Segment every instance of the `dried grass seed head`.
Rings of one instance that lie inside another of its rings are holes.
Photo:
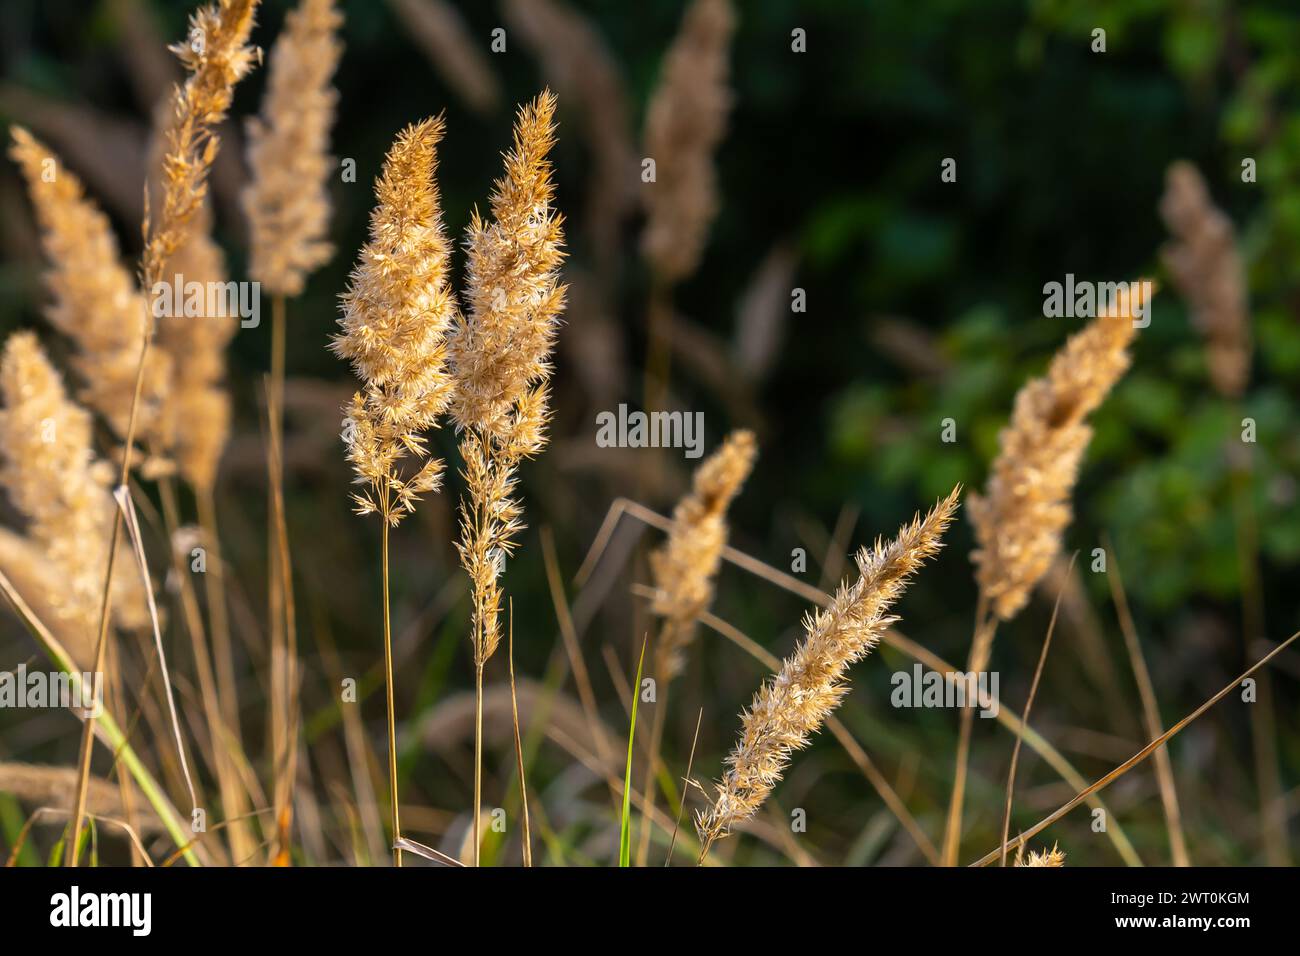
[[[981,592],[997,619],[1007,621],[1017,614],[1060,550],[1063,533],[1072,520],[1071,496],[1092,432],[1085,419],[1098,407],[1130,364],[1129,347],[1137,333],[1133,320],[1143,306],[1146,285],[1138,282],[1135,296],[1121,296],[1081,331],[1072,336],[1052,360],[1046,375],[1027,382],[1017,394],[1010,422],[999,434],[1000,451],[993,465],[985,495],[970,495],[968,508],[978,546],[972,555]]]
[[[457,387],[450,411],[459,429],[475,429],[511,459],[535,455],[546,445],[545,426],[549,417],[547,384],[551,371],[551,357],[567,290],[558,278],[563,256],[563,217],[553,209],[554,185],[549,154],[555,143],[555,97],[547,90],[517,112],[512,150],[505,155],[505,175],[496,181],[491,200],[492,221],[486,221],[475,211],[467,236],[468,253],[466,315],[458,317],[448,345]]]
[[[62,620],[84,626],[89,634],[97,625],[115,505],[109,492],[114,476],[110,464],[95,457],[92,448],[93,423],[89,413],[68,398],[61,379],[31,332],[16,332],[6,342],[0,360],[0,394],[4,402],[0,415],[0,480],[14,505],[28,521],[27,536],[40,546],[61,575],[59,592],[45,596]],[[140,627],[148,620],[143,591],[133,564],[125,561],[114,574],[114,614],[125,627]]]
[[[1174,239],[1162,249],[1162,258],[1182,296],[1188,301],[1194,323],[1206,340],[1207,362],[1212,383],[1219,393],[1232,399],[1244,393],[1250,374],[1252,345],[1245,272],[1231,220],[1214,205],[1205,181],[1195,166],[1187,162],[1175,162],[1167,171],[1165,191],[1159,209]]]
[[[53,299],[45,314],[52,325],[75,344],[73,365],[82,384],[78,397],[103,417],[120,440],[125,438],[134,392],[141,343],[150,314],[129,270],[122,264],[118,242],[108,218],[87,195],[79,178],[67,169],[49,149],[22,127],[13,126],[10,154],[24,174],[40,231],[43,249],[51,267],[44,279]],[[154,355],[148,364],[137,414],[137,434],[154,445],[165,445],[165,405],[171,375],[167,355]]]
[[[446,369],[446,336],[457,312],[448,280],[449,252],[436,183],[437,147],[445,129],[441,117],[405,127],[389,151],[376,186],[377,204],[371,215],[370,238],[361,251],[342,301],[341,333],[334,338],[330,348],[350,362],[364,386],[344,412],[354,432],[348,454],[359,483],[370,487],[356,496],[359,512],[381,511],[393,524],[409,511],[420,494],[437,489],[443,462],[429,456],[422,432],[435,426],[451,398],[453,383]],[[409,454],[421,462],[414,474],[406,475],[396,467]]]
[[[667,542],[649,556],[657,592],[650,608],[666,619],[655,652],[659,679],[670,680],[684,667],[683,650],[692,637],[697,618],[712,602],[715,579],[727,539],[726,510],[751,472],[757,451],[754,433],[740,429],[729,435],[720,448],[696,469],[691,490],[676,506]]]
[[[661,281],[673,284],[695,272],[719,205],[714,154],[724,135],[733,95],[728,83],[730,41],[734,27],[734,14],[730,0],[694,0],[666,57],[662,75],[649,106],[644,134],[646,154],[656,161],[656,182],[644,186],[648,219],[641,242],[644,255]]]
[[[307,275],[328,260],[334,250],[326,240],[331,205],[326,188],[334,163],[328,154],[330,130],[339,96],[330,83],[343,49],[337,35],[343,19],[332,0],[304,0],[287,15],[285,28],[271,50],[267,86],[261,116],[247,120],[247,155],[252,177],[241,198],[250,226],[250,274],[271,294],[293,297],[302,293]]]
[[[754,815],[780,778],[795,751],[803,749],[849,690],[846,681],[849,666],[873,650],[883,632],[898,619],[888,613],[920,566],[942,549],[942,536],[955,515],[961,487],[957,487],[922,519],[918,514],[892,541],[861,550],[856,557],[859,576],[853,584],[841,584],[828,607],[808,613],[804,618],[805,637],[777,673],[764,682],[743,714],[741,735],[726,761],[728,767],[712,804],[697,815],[696,826],[705,847]]]
[[[171,362],[170,398],[164,409],[166,438],[180,475],[196,489],[211,489],[215,484],[218,465],[228,439],[232,415],[231,400],[226,384],[226,351],[239,328],[239,315],[196,315],[166,315],[158,320],[157,342]],[[212,236],[213,217],[210,196],[201,203],[185,229],[183,238],[167,263],[168,274],[186,284],[194,282],[211,289],[210,283],[225,284],[229,279],[225,255]],[[151,152],[149,192],[160,200],[163,183],[162,169],[174,112],[169,108],[158,110]]]
[[[157,209],[146,210],[145,234],[146,243],[141,265],[142,284],[147,290],[166,278],[167,262],[186,240],[189,225],[206,198],[208,176],[220,143],[213,130],[225,119],[233,98],[233,88],[260,59],[260,50],[247,44],[252,28],[257,0],[218,0],[191,15],[188,38],[170,47],[190,76],[175,89],[172,99],[173,119],[168,128],[167,143],[162,164],[162,197]]]

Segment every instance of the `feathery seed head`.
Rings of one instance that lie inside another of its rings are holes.
[[[28,537],[38,544],[61,575],[59,592],[46,597],[62,619],[85,627],[88,634],[97,624],[115,504],[108,490],[114,477],[110,466],[93,455],[91,415],[67,397],[62,381],[31,332],[11,334],[0,357],[0,392],[5,406],[0,411],[0,480],[15,506],[28,520]],[[139,627],[148,619],[143,590],[132,566],[124,563],[114,579],[114,610],[121,625]]]
[[[643,253],[662,282],[674,283],[692,274],[697,268],[718,203],[714,153],[724,134],[732,97],[728,84],[728,48],[734,27],[734,15],[730,0],[694,0],[666,57],[662,77],[650,103],[645,127],[645,149],[656,162],[656,182],[645,191],[648,219],[642,239]]]
[[[1169,167],[1160,211],[1175,240],[1162,250],[1162,258],[1179,290],[1191,308],[1194,323],[1205,338],[1210,378],[1216,390],[1228,397],[1240,397],[1249,379],[1252,349],[1244,269],[1231,220],[1214,205],[1203,177],[1191,163],[1177,162]]]
[[[168,130],[166,150],[162,165],[162,199],[155,219],[146,209],[145,233],[146,243],[140,267],[142,284],[148,290],[164,278],[168,261],[187,238],[188,226],[201,207],[207,194],[207,179],[220,143],[213,129],[224,120],[233,98],[233,86],[249,72],[260,58],[260,49],[247,45],[258,0],[218,0],[192,14],[188,38],[170,47],[190,75],[183,85],[177,87],[172,98],[173,119]]]
[[[697,815],[696,826],[706,852],[711,843],[754,815],[782,775],[795,751],[803,749],[849,690],[845,679],[850,665],[870,653],[886,629],[898,619],[888,613],[920,566],[941,550],[943,534],[956,513],[960,491],[958,486],[922,519],[918,514],[888,545],[878,540],[874,548],[861,550],[856,557],[859,577],[852,585],[842,583],[828,607],[806,614],[804,621],[806,636],[780,669],[759,688],[748,710],[742,713],[742,733],[726,762],[728,766],[714,803]]]
[[[1060,851],[1054,843],[1052,850],[1030,851],[1028,857],[1024,856],[1024,845],[1018,847],[1014,865],[1018,867],[1063,867],[1066,855],[1064,851]]]
[[[657,591],[651,611],[666,618],[655,653],[659,679],[669,681],[684,667],[683,650],[692,637],[697,617],[706,610],[713,598],[714,583],[727,538],[726,511],[752,469],[757,447],[752,431],[738,430],[730,434],[722,446],[696,469],[691,492],[681,500],[674,511],[673,524],[666,544],[649,556]]]
[[[497,181],[491,198],[492,222],[475,213],[468,230],[467,315],[458,318],[448,344],[457,385],[450,412],[460,429],[475,428],[512,458],[532,456],[544,448],[548,413],[546,384],[551,371],[551,355],[565,302],[566,287],[559,282],[559,268],[563,258],[563,217],[552,209],[554,186],[549,153],[555,142],[555,97],[547,90],[519,111],[515,124],[513,149],[505,156],[505,175]]]
[[[211,489],[215,483],[217,470],[229,433],[231,401],[224,383],[226,375],[226,350],[239,328],[238,315],[165,315],[158,320],[157,342],[171,366],[170,398],[163,410],[164,423],[161,428],[181,476],[196,489]],[[167,263],[167,271],[173,282],[178,274],[184,283],[196,282],[208,289],[210,283],[226,283],[229,277],[224,253],[212,237],[213,219],[210,199],[200,203]],[[161,199],[164,180],[163,167],[174,111],[158,110],[151,150],[150,194]]]
[[[325,241],[330,209],[326,186],[333,163],[327,153],[330,130],[338,94],[329,84],[343,49],[336,35],[343,19],[331,0],[305,0],[287,15],[285,29],[271,51],[267,91],[260,116],[247,121],[248,159],[253,178],[241,197],[251,230],[250,274],[270,293],[293,297],[302,292],[307,274],[328,260],[333,248]]]
[[[998,619],[1009,620],[1017,614],[1060,550],[1062,535],[1072,518],[1070,498],[1092,432],[1085,419],[1097,408],[1131,363],[1128,349],[1136,333],[1133,319],[1142,307],[1144,293],[1139,291],[1131,302],[1125,295],[1072,337],[1054,357],[1045,376],[1028,381],[1017,394],[1011,419],[999,436],[1000,449],[984,495],[971,495],[968,507],[978,546],[972,555],[981,592]]]
[[[370,239],[362,249],[342,301],[341,331],[330,347],[341,357],[349,359],[365,386],[344,412],[354,432],[348,453],[359,482],[371,488],[355,495],[359,512],[379,511],[393,524],[410,511],[419,494],[437,489],[443,462],[429,457],[421,432],[433,427],[451,399],[453,384],[445,369],[447,332],[457,312],[448,280],[449,253],[435,179],[436,149],[445,129],[441,117],[409,126],[399,134],[385,161],[383,172],[376,185],[378,203],[371,215]],[[403,478],[396,463],[409,454],[423,461],[415,475]]]
[[[43,249],[51,267],[45,279],[54,300],[46,311],[47,320],[76,345],[73,365],[84,384],[79,397],[105,419],[118,437],[125,438],[133,396],[141,341],[149,318],[146,303],[128,270],[122,265],[118,243],[107,217],[87,195],[79,179],[62,165],[50,150],[22,127],[14,126],[10,154],[25,176],[41,235]],[[137,417],[137,433],[153,444],[160,444],[170,371],[167,355],[154,355],[147,366]]]
[[[517,112],[512,149],[505,156],[505,173],[493,186],[490,222],[475,212],[468,230],[467,316],[457,316],[447,344],[456,387],[449,411],[459,430],[467,491],[461,501],[459,554],[473,584],[473,652],[476,665],[481,667],[500,643],[501,569],[523,524],[523,509],[514,495],[518,461],[541,452],[546,442],[552,352],[566,292],[557,275],[563,256],[563,219],[552,207],[554,188],[549,153],[555,143],[555,97],[547,90]]]

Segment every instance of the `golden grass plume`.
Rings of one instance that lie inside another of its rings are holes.
[[[10,154],[25,176],[50,269],[45,278],[53,299],[45,314],[52,325],[74,343],[73,367],[84,384],[77,397],[102,416],[119,438],[125,439],[134,394],[140,344],[148,317],[145,301],[121,259],[118,243],[108,218],[87,195],[79,178],[65,168],[53,153],[23,127],[14,126]],[[164,413],[170,375],[167,356],[155,356],[147,367],[137,414],[137,433],[158,446],[165,446]]]
[[[751,472],[757,451],[753,432],[739,429],[728,436],[720,448],[695,470],[691,491],[677,504],[667,542],[649,556],[657,593],[650,608],[665,619],[655,651],[656,674],[660,680],[671,680],[684,668],[684,650],[693,635],[697,618],[712,602],[715,579],[727,539],[726,510]]]
[[[883,632],[899,619],[888,613],[920,566],[942,549],[942,538],[958,507],[960,490],[958,486],[923,518],[918,515],[891,542],[860,550],[856,557],[859,576],[853,584],[841,584],[829,605],[804,616],[805,637],[778,672],[763,683],[742,719],[741,735],[726,761],[728,767],[713,802],[696,816],[696,826],[706,854],[711,844],[754,815],[778,781],[795,751],[803,749],[848,692],[846,677],[849,666],[866,655],[877,645]]]
[[[1072,520],[1070,497],[1092,432],[1085,418],[1098,407],[1130,364],[1129,347],[1137,332],[1133,319],[1141,308],[1146,291],[1137,291],[1132,297],[1123,293],[1083,330],[1073,335],[1054,357],[1045,376],[1028,381],[1017,394],[1011,419],[999,436],[1000,449],[984,496],[972,494],[967,505],[978,545],[972,556],[981,593],[996,618],[1009,621],[1026,603],[1030,593],[1060,551],[1063,532]],[[1137,290],[1147,290],[1146,283],[1137,283]]]
[[[1206,340],[1208,370],[1215,389],[1227,397],[1239,397],[1245,389],[1250,375],[1252,349],[1244,269],[1231,220],[1214,205],[1203,177],[1193,164],[1183,161],[1172,163],[1166,174],[1166,187],[1159,209],[1174,239],[1162,251],[1162,258],[1177,287],[1191,308],[1193,321]]]
[[[140,269],[142,287],[148,292],[165,279],[168,261],[186,240],[190,224],[205,201],[208,176],[220,144],[214,128],[224,120],[232,102],[234,85],[249,73],[260,57],[260,50],[247,44],[252,28],[257,0],[220,0],[193,13],[188,37],[170,47],[189,74],[184,84],[176,88],[172,100],[173,118],[167,129],[165,154],[162,161],[161,198],[156,209],[147,210],[144,230],[146,241]]]
[[[60,376],[48,360],[33,333],[24,331],[11,334],[0,356],[0,395],[5,403],[0,413],[0,483],[28,522],[27,536],[41,547],[50,563],[59,570],[58,592],[42,596],[63,621],[81,626],[89,635],[97,626],[111,528],[116,507],[109,490],[113,480],[112,466],[94,455],[92,444],[93,425],[90,413],[68,398]],[[132,565],[118,567],[113,579],[117,621],[128,628],[144,626],[148,619],[143,589]]]
[[[448,280],[450,246],[444,230],[436,180],[437,146],[445,130],[442,118],[431,118],[403,129],[390,149],[375,188],[378,202],[371,215],[370,238],[361,251],[342,300],[341,332],[330,345],[336,354],[349,360],[365,386],[344,409],[351,431],[348,453],[359,485],[367,486],[353,496],[359,514],[378,512],[393,527],[412,509],[420,494],[438,489],[444,463],[429,455],[423,431],[433,427],[450,400],[453,383],[446,369],[446,336],[457,310]],[[420,463],[415,472],[402,472],[398,463],[410,454]]]
[[[239,327],[238,315],[209,316],[167,315],[158,319],[157,340],[171,370],[169,398],[164,407],[165,424],[162,429],[180,475],[196,489],[209,490],[215,485],[217,467],[229,436],[232,413],[230,396],[226,384],[226,351]],[[196,209],[182,240],[167,262],[167,271],[187,282],[225,284],[229,279],[225,255],[212,236],[213,218],[210,197]],[[162,195],[162,173],[170,127],[176,118],[168,102],[157,113],[150,153],[150,194],[157,201]]]
[[[512,148],[505,158],[505,175],[496,181],[491,198],[491,222],[475,212],[468,230],[467,315],[457,316],[447,344],[456,385],[449,411],[460,433],[467,493],[460,506],[461,536],[456,546],[474,588],[474,656],[480,668],[500,644],[500,572],[522,526],[522,507],[513,496],[519,460],[538,454],[546,445],[551,357],[567,289],[558,279],[563,256],[563,217],[553,209],[554,185],[549,154],[555,142],[555,97],[548,89],[518,111]]]
[[[656,182],[646,187],[647,222],[642,239],[642,250],[660,280],[670,285],[695,272],[719,204],[713,154],[724,135],[732,97],[728,82],[729,57],[728,49],[734,26],[734,14],[730,0],[694,0],[686,13],[679,32],[667,54],[659,83],[649,104],[644,133],[646,154],[656,162]]]
[[[1031,851],[1025,856],[1023,843],[1018,849],[1014,865],[1018,867],[1063,867],[1065,862],[1066,854],[1054,844],[1051,850]]]
[[[337,35],[343,19],[332,0],[304,0],[287,15],[284,30],[272,48],[261,116],[247,120],[247,155],[252,179],[240,197],[250,225],[250,274],[269,293],[293,297],[302,293],[307,275],[330,258],[332,247],[325,239],[331,207],[326,187],[334,163],[328,153],[330,132],[338,96],[330,83],[343,49]]]

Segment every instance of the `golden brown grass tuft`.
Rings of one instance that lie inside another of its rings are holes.
[[[337,37],[343,18],[331,0],[305,0],[287,15],[285,27],[272,49],[261,116],[247,121],[247,155],[252,177],[241,198],[250,226],[250,274],[269,294],[295,297],[303,291],[306,276],[329,259],[333,249],[325,239],[331,207],[326,187],[334,163],[328,153],[330,132],[338,96],[330,83],[343,49]]]
[[[166,316],[158,318],[157,341],[171,371],[169,398],[164,407],[163,433],[179,474],[202,495],[210,493],[215,484],[217,469],[230,432],[231,403],[226,384],[226,351],[239,327],[239,316]],[[212,236],[213,218],[210,199],[197,208],[183,240],[167,262],[167,272],[187,282],[224,283],[229,279],[225,255]],[[156,203],[161,199],[163,162],[171,126],[176,118],[168,103],[157,112],[150,159],[150,194]]]
[[[104,418],[119,439],[125,439],[134,395],[140,345],[150,314],[129,270],[122,263],[118,243],[108,218],[86,194],[81,181],[23,127],[14,126],[10,153],[25,177],[41,234],[42,246],[51,267],[45,279],[53,300],[45,313],[51,324],[75,344],[73,366],[83,383],[79,398]],[[155,356],[147,369],[137,413],[137,432],[161,450],[170,372],[166,356]]]
[[[1231,220],[1214,205],[1205,182],[1196,167],[1187,162],[1175,162],[1167,170],[1165,191],[1159,210],[1175,240],[1162,250],[1162,258],[1180,292],[1188,301],[1195,324],[1206,340],[1207,362],[1212,383],[1222,395],[1236,399],[1245,390],[1250,374],[1252,348],[1244,271]]]
[[[698,616],[712,603],[715,579],[727,539],[726,510],[750,473],[757,451],[753,433],[745,429],[731,433],[721,447],[696,469],[691,492],[680,501],[673,513],[673,526],[666,543],[650,556],[652,574],[658,591],[651,609],[665,619],[655,649],[655,676],[666,684],[683,670],[684,651],[694,632]]]
[[[28,521],[27,536],[43,550],[49,562],[58,570],[57,590],[41,596],[66,623],[93,633],[97,623],[110,531],[116,509],[108,489],[113,476],[110,464],[94,456],[92,441],[93,428],[90,414],[67,397],[62,381],[31,332],[17,332],[6,341],[0,361],[0,392],[5,402],[0,414],[0,451],[3,455],[0,480],[14,505]],[[116,620],[125,627],[144,627],[148,619],[143,590],[133,568],[120,568],[114,577]]]
[[[457,316],[447,344],[456,386],[449,410],[460,432],[468,494],[461,504],[461,536],[457,547],[474,589],[474,661],[481,668],[500,642],[500,574],[522,525],[522,508],[513,496],[518,463],[545,448],[551,355],[566,295],[558,272],[563,256],[563,219],[552,207],[554,188],[549,153],[555,142],[555,97],[547,90],[517,113],[513,148],[505,157],[505,175],[497,181],[491,198],[492,222],[475,213],[468,230],[467,316]]]
[[[883,632],[899,619],[888,613],[922,563],[942,550],[942,537],[958,508],[959,486],[922,518],[918,515],[887,545],[878,540],[872,549],[863,548],[856,557],[859,577],[852,585],[842,584],[827,608],[810,612],[803,621],[807,635],[781,669],[761,686],[743,716],[741,735],[727,760],[728,767],[712,805],[697,815],[697,829],[706,855],[711,844],[757,812],[788,764],[793,753],[805,746],[847,693],[846,674],[851,664],[867,655],[879,641]]]
[[[342,301],[341,334],[335,337],[330,348],[350,362],[365,386],[345,409],[347,425],[353,430],[347,454],[362,490],[353,495],[358,514],[377,512],[393,527],[412,510],[420,494],[438,489],[444,463],[429,455],[423,432],[433,427],[451,399],[452,381],[446,369],[446,337],[457,312],[448,279],[450,245],[445,235],[436,181],[437,146],[444,132],[443,120],[431,118],[403,129],[389,152],[376,187],[377,204],[371,215],[370,239],[361,251]],[[399,463],[409,455],[420,464],[414,471],[402,471]]]
[[[1027,856],[1023,855],[1024,846],[1018,847],[1014,865],[1018,867],[1063,867],[1066,855],[1064,851],[1060,851],[1054,843],[1052,850],[1030,851]]]
[[[1011,420],[999,436],[1000,448],[985,495],[971,495],[968,507],[978,546],[972,556],[982,597],[998,620],[1009,620],[1023,607],[1036,583],[1042,578],[1060,551],[1062,535],[1072,518],[1070,498],[1092,432],[1085,418],[1098,407],[1131,362],[1128,349],[1136,334],[1133,318],[1141,305],[1141,291],[1131,303],[1124,294],[1080,332],[1071,337],[1052,360],[1046,376],[1028,381],[1017,394]]]
[[[1133,287],[1122,283],[1114,301],[1101,303],[1095,320],[1070,338],[1052,360],[1045,376],[1029,380],[1017,394],[1010,422],[999,434],[1000,449],[984,496],[972,494],[967,504],[978,547],[972,554],[980,595],[967,672],[979,673],[988,668],[997,622],[1010,620],[1024,607],[1034,587],[1043,578],[1060,552],[1064,532],[1072,520],[1071,495],[1092,433],[1086,419],[1102,402],[1130,364],[1129,347],[1136,335],[1135,319],[1154,285],[1142,280]],[[960,844],[966,775],[973,721],[973,708],[962,709],[954,777],[943,846],[944,865],[955,866]]]
[[[644,134],[646,154],[656,162],[656,182],[645,190],[648,218],[641,249],[661,282],[671,285],[695,272],[719,203],[713,153],[723,137],[733,96],[728,85],[728,48],[734,27],[734,13],[730,0],[694,0],[667,54],[661,78],[649,105]]]
[[[220,0],[193,13],[187,39],[170,47],[190,76],[175,91],[172,104],[173,118],[168,128],[162,166],[161,199],[156,210],[147,211],[145,227],[146,244],[140,270],[142,286],[147,291],[166,278],[167,263],[188,238],[190,223],[202,207],[207,194],[207,179],[220,144],[214,128],[225,119],[233,98],[233,88],[260,60],[260,50],[247,44],[258,0]]]

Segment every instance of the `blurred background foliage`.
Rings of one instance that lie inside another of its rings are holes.
[[[809,581],[838,579],[845,550],[894,529],[957,482],[980,489],[1017,390],[1079,325],[1042,316],[1043,285],[1069,274],[1102,282],[1152,275],[1163,285],[1129,373],[1097,415],[1065,548],[1075,550],[1130,713],[1106,712],[1094,671],[1080,672],[1068,637],[1053,651],[1035,723],[1092,777],[1144,741],[1106,579],[1088,571],[1090,552],[1110,535],[1169,724],[1253,660],[1241,636],[1242,581],[1233,464],[1245,416],[1258,423],[1248,492],[1256,518],[1269,639],[1286,637],[1300,609],[1293,579],[1300,554],[1300,286],[1300,21],[1290,0],[928,0],[767,0],[739,3],[731,73],[736,100],[717,162],[721,206],[700,270],[677,290],[673,403],[705,412],[708,450],[735,425],[759,430],[759,467],[732,510],[733,544],[787,571],[792,548],[809,550]],[[498,89],[490,105],[474,109],[385,2],[343,2],[347,21],[334,154],[357,160],[357,183],[335,183],[334,257],[291,307],[288,502],[304,621],[309,742],[336,731],[328,681],[316,655],[337,644],[344,674],[373,666],[377,642],[377,527],[348,514],[336,409],[354,385],[325,346],[372,201],[371,182],[397,128],[446,109],[440,176],[450,231],[459,233],[497,174],[513,108],[550,79],[494,1],[455,4]],[[648,274],[635,249],[642,217],[634,208],[616,224],[614,254],[588,229],[594,161],[580,111],[560,93],[559,206],[569,218],[571,305],[559,352],[554,448],[523,470],[530,531],[509,572],[523,673],[541,675],[557,633],[536,530],[554,528],[567,582],[612,499],[623,493],[665,512],[685,485],[691,463],[647,452],[596,454],[594,412],[640,400]],[[44,134],[101,197],[134,255],[153,40],[183,35],[186,0],[16,0],[0,8],[0,115]],[[1236,226],[1248,269],[1256,361],[1246,397],[1232,404],[1209,388],[1202,343],[1158,258],[1167,236],[1156,207],[1173,160],[1193,161]],[[399,709],[413,723],[468,681],[466,613],[451,545],[455,484],[396,537],[396,607],[407,666]],[[1259,862],[1255,785],[1241,710],[1223,706],[1172,747],[1196,862]],[[951,772],[952,714],[890,710],[888,674],[911,663],[891,652],[858,668],[849,722],[937,840]],[[222,478],[223,528],[245,606],[238,623],[255,636],[265,600],[260,400],[268,324],[236,337],[231,376],[241,415]],[[827,860],[912,862],[915,848],[884,825],[845,755],[823,742],[795,762],[779,804],[810,807],[811,844]],[[761,670],[707,632],[675,702],[666,752],[679,768],[703,706],[697,775],[712,778]],[[638,159],[644,110],[686,4],[570,1],[606,42],[630,104],[626,135]],[[947,555],[921,576],[903,604],[904,630],[954,663],[965,661],[975,600],[968,529],[958,522]],[[40,324],[40,257],[20,181],[8,165],[0,173],[0,329]],[[647,579],[637,564],[590,617],[589,662],[614,727],[625,721],[597,643],[610,645],[627,676],[646,620],[626,584]],[[779,655],[795,638],[801,602],[726,568],[715,609]],[[431,758],[413,733],[403,758],[411,789],[452,814],[467,804],[463,747]],[[988,733],[978,747],[968,813],[982,850],[996,838],[1010,738]],[[1003,696],[1021,706],[1052,603],[1047,594],[998,638]],[[1127,777],[1112,799],[1150,863],[1166,856],[1159,803],[1149,769]],[[235,197],[240,182],[239,131],[232,127],[214,183],[219,236],[238,278],[247,246]],[[1300,784],[1294,664],[1278,679],[1278,735],[1284,787]],[[1039,764],[1023,770],[1025,825],[1070,795]],[[1060,838],[1076,862],[1115,862],[1081,817]],[[288,4],[270,0],[253,39],[269,48]],[[238,89],[236,117],[256,111],[264,70]],[[539,800],[564,779],[559,754],[538,775]],[[507,52],[488,53],[491,30],[506,25]],[[383,701],[371,694],[365,712],[379,735]],[[789,312],[789,288],[806,290],[807,312]],[[791,53],[792,28],[807,30],[807,53]],[[957,182],[941,182],[940,163],[957,160]],[[1256,160],[1258,182],[1242,182],[1244,158]],[[1096,28],[1106,29],[1106,52],[1090,49]],[[437,443],[456,461],[446,429]],[[940,441],[948,417],[958,440]]]

